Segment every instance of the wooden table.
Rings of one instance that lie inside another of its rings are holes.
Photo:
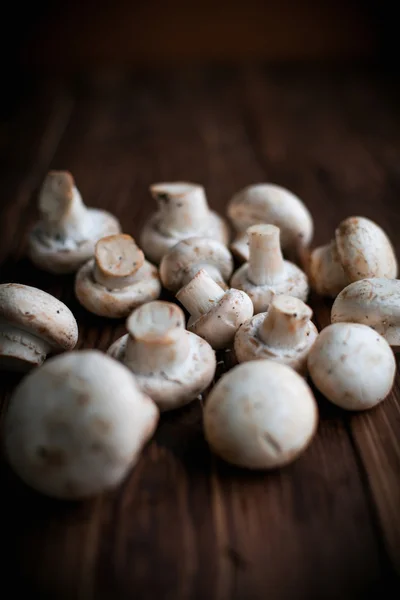
[[[154,440],[147,446],[137,467],[118,490],[83,504],[62,503],[43,498],[24,488],[3,462],[1,466],[1,542],[4,552],[2,582],[9,576],[15,587],[42,598],[214,600],[365,598],[368,594],[399,597],[400,549],[400,396],[398,378],[392,394],[381,406],[365,414],[347,414],[318,397],[321,418],[317,436],[307,451],[293,465],[272,473],[250,473],[231,468],[211,456],[202,435],[200,402],[163,417]],[[388,232],[400,257],[400,126],[398,89],[390,75],[359,70],[277,69],[246,67],[202,70],[93,73],[56,80],[21,78],[18,88],[2,99],[0,235],[1,282],[13,281],[40,287],[64,301],[75,313],[80,327],[79,347],[104,349],[124,331],[124,322],[109,322],[86,313],[74,299],[71,276],[55,277],[35,270],[25,258],[26,234],[36,218],[36,192],[48,168],[70,169],[87,204],[110,209],[121,219],[126,232],[136,235],[154,207],[147,187],[157,180],[187,179],[205,185],[210,205],[221,213],[233,192],[252,182],[269,181],[284,185],[304,199],[315,218],[315,244],[327,242],[342,217],[358,214],[372,218]],[[313,298],[312,303],[319,327],[329,323],[329,303]],[[2,414],[18,377],[1,374]],[[397,594],[389,591],[389,583],[395,586]]]

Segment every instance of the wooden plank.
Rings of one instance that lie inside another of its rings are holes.
[[[202,434],[202,405],[197,401],[185,409],[163,416],[154,440],[147,446],[137,467],[118,490],[83,504],[56,503],[30,492],[2,465],[4,497],[2,542],[9,555],[11,574],[15,569],[29,592],[38,591],[42,598],[132,598],[152,598],[238,600],[264,598],[267,593],[278,599],[357,597],[378,589],[383,594],[393,573],[374,519],[374,508],[344,416],[320,398],[321,424],[313,444],[296,463],[276,473],[248,474],[223,464],[210,455]],[[112,210],[122,221],[127,232],[136,236],[153,207],[146,188],[156,180],[181,178],[205,183],[211,205],[222,212],[231,194],[245,184],[266,179],[285,184],[307,200],[318,224],[316,239],[322,243],[359,192],[352,192],[353,171],[347,164],[354,150],[349,146],[343,117],[333,98],[345,83],[342,79],[330,82],[318,75],[268,74],[230,70],[137,73],[133,76],[94,77],[81,82],[78,101],[68,127],[49,166],[71,170],[86,202]],[[40,273],[23,260],[23,240],[35,212],[19,221],[13,233],[18,262],[6,271],[12,279],[39,286],[63,299],[77,316],[80,328],[80,346],[104,349],[125,330],[123,322],[110,323],[85,312],[73,297],[71,276],[57,278]],[[24,204],[11,214],[13,224],[21,215]],[[350,187],[343,198],[343,181]]]

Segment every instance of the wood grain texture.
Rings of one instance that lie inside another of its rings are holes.
[[[380,593],[389,598],[389,583],[400,592],[400,392],[398,379],[392,394],[381,406],[365,415],[343,413],[318,396],[321,420],[317,435],[310,447],[293,465],[271,473],[249,473],[227,466],[210,454],[202,433],[202,403],[198,401],[179,411],[163,415],[156,434],[135,469],[116,491],[79,505],[48,500],[23,487],[2,460],[0,474],[2,480],[1,543],[6,554],[4,570],[23,591],[45,598],[83,599],[136,598],[242,600],[274,599],[364,598]],[[397,92],[391,78],[375,73],[253,68],[137,72],[133,74],[88,75],[83,79],[26,83],[3,109],[0,149],[2,182],[0,256],[2,282],[16,281],[40,287],[64,301],[76,315],[80,329],[79,346],[104,349],[125,330],[123,321],[111,322],[88,313],[74,300],[71,276],[57,277],[35,270],[25,258],[26,236],[36,217],[35,201],[38,186],[48,168],[70,169],[87,204],[112,210],[122,221],[125,231],[135,236],[154,207],[148,193],[149,184],[158,180],[187,179],[205,184],[210,205],[222,213],[230,197],[239,187],[260,181],[272,181],[290,188],[307,202],[316,222],[315,244],[327,241],[341,218],[358,213],[376,220],[390,235],[400,256],[398,191],[400,187],[400,123]],[[1,374],[1,418],[18,377]],[[318,326],[329,324],[329,302],[311,297]]]

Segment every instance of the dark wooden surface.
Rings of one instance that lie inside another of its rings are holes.
[[[231,468],[211,456],[202,435],[200,402],[162,417],[156,436],[145,450],[139,464],[119,489],[89,502],[74,504],[52,501],[27,490],[1,462],[1,512],[2,580],[41,598],[211,600],[305,599],[334,598],[400,597],[400,395],[398,378],[392,394],[381,406],[363,415],[343,413],[318,396],[321,420],[317,436],[307,451],[293,465],[272,473],[252,474]],[[26,234],[36,218],[35,201],[38,187],[48,168],[71,169],[87,204],[111,209],[121,220],[126,232],[136,235],[153,206],[147,191],[150,182],[166,179],[187,179],[204,183],[211,206],[222,212],[231,194],[246,184],[268,180],[287,186],[304,199],[316,220],[315,244],[328,241],[336,224],[347,215],[361,214],[376,220],[390,234],[400,258],[400,132],[399,97],[396,81],[387,74],[361,71],[273,70],[255,68],[91,74],[56,81],[20,80],[17,88],[1,99],[0,152],[0,257],[2,282],[14,281],[41,287],[63,300],[74,311],[80,326],[79,346],[104,349],[124,331],[124,322],[111,323],[86,313],[73,298],[72,278],[51,276],[35,270],[25,258]],[[18,377],[1,374],[1,418]],[[329,320],[329,304],[312,298],[316,321],[322,328]]]

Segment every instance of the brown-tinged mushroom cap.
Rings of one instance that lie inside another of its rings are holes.
[[[299,299],[284,295],[279,295],[274,297],[269,308],[268,312],[256,315],[240,327],[235,336],[234,344],[235,354],[238,362],[244,362],[261,359],[270,359],[288,365],[304,376],[307,372],[307,356],[318,335],[317,327],[311,322],[312,309]]]
[[[160,274],[161,280],[165,288],[171,291],[176,292],[184,285],[189,282],[200,269],[204,268],[219,285],[226,288],[226,283],[232,275],[233,267],[233,259],[227,247],[219,241],[208,238],[200,237],[191,237],[179,242],[168,251],[163,257],[160,264]]]
[[[241,260],[246,262],[249,258],[249,249],[245,242],[245,232],[247,228],[253,225],[265,223],[274,225],[280,228],[282,249],[284,253],[292,258],[296,257],[298,248],[310,245],[313,234],[313,222],[310,212],[301,200],[290,191],[280,186],[272,184],[254,184],[246,187],[235,194],[229,202],[227,213],[235,228],[241,234],[231,245],[231,250]]]
[[[315,433],[318,422],[317,406],[311,390],[304,379],[296,372],[286,365],[270,360],[257,360],[237,365],[221,377],[209,394],[204,409],[204,425],[205,437],[212,450],[224,460],[240,467],[251,469],[270,469],[280,467],[294,461],[308,446]]]
[[[86,309],[95,314],[110,318],[119,318],[128,316],[132,311],[140,305],[158,298],[161,292],[161,285],[156,267],[144,259],[144,255],[131,236],[124,234],[119,234],[103,238],[97,242],[95,250],[95,258],[81,267],[76,276],[75,285],[75,292],[79,301]]]
[[[40,365],[45,359],[47,354],[71,350],[75,347],[78,337],[78,329],[76,321],[72,313],[66,305],[51,295],[39,289],[19,284],[10,283],[0,285],[0,364],[9,368],[26,370],[33,366]]]
[[[357,216],[348,218],[341,222],[335,233],[336,244],[342,266],[349,282],[372,277],[384,277],[389,279],[397,277],[397,263],[392,244],[384,231],[375,223],[369,219]]]
[[[331,314],[332,323],[340,322],[359,323],[369,326],[384,337],[394,351],[400,350],[400,280],[396,279],[376,278],[370,278],[351,283],[340,292],[333,304]]]
[[[307,277],[300,268],[290,262],[283,259],[280,243],[280,231],[278,227],[268,224],[251,226],[247,231],[249,239],[250,251],[249,262],[241,266],[233,275],[231,281],[231,287],[245,291],[250,297],[253,303],[255,314],[267,311],[270,303],[275,294],[284,294],[299,298],[305,302],[309,291]]]
[[[176,295],[177,298],[189,312],[191,316],[187,325],[187,329],[203,338],[215,349],[227,348],[232,344],[237,328],[253,316],[253,303],[245,292],[234,289],[224,290],[209,276],[205,270],[201,269],[186,286],[180,289]]]
[[[185,318],[182,309],[175,304],[162,301],[154,301],[141,306],[134,311],[127,320],[128,334],[120,338],[109,347],[108,354],[125,364],[135,375],[141,389],[155,401],[161,411],[170,410],[184,405],[195,399],[201,392],[209,386],[214,376],[216,365],[215,353],[209,344],[197,335],[185,330]]]
[[[74,272],[84,263],[93,256],[95,243],[102,237],[118,233],[121,229],[118,220],[107,211],[89,208],[84,204],[71,174],[66,171],[50,171],[44,181],[39,196],[39,205],[40,219],[30,233],[28,243],[28,254],[34,264],[41,269],[56,273],[65,273]]]
[[[159,416],[157,408],[150,398],[142,393],[129,370],[104,354],[95,350],[73,351],[52,359],[25,377],[13,394],[5,420],[4,439],[7,458],[11,466],[24,482],[41,493],[61,499],[77,500],[96,495],[118,485],[137,461],[143,447],[155,430]]]
[[[385,399],[393,386],[396,369],[396,364],[393,352],[384,338],[374,330],[364,324],[342,323],[334,323],[321,331],[308,356],[308,369],[312,380],[316,387],[333,403],[347,410],[366,410],[376,405]]]
[[[156,264],[160,262],[164,254],[180,240],[195,236],[206,237],[217,240],[224,244],[229,242],[229,230],[223,218],[209,209],[203,186],[186,182],[167,182],[151,185],[150,192],[158,204],[158,211],[149,218],[142,230],[140,242],[147,258]]]

